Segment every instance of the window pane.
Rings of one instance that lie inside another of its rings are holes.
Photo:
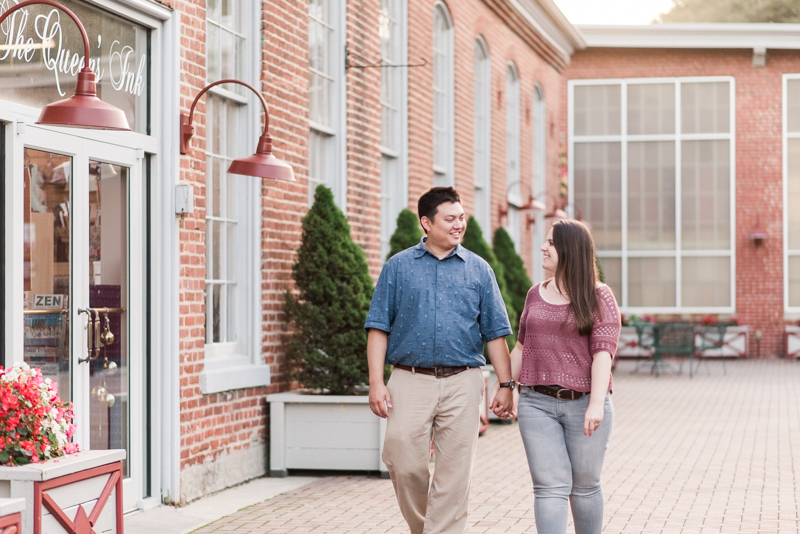
[[[730,250],[730,154],[729,141],[724,140],[716,141],[683,141],[682,146],[682,248],[689,250]]]
[[[788,152],[787,157],[787,213],[788,231],[787,248],[790,250],[800,250],[800,139],[787,139]]]
[[[209,22],[207,25],[208,36],[207,37],[207,78],[209,82],[217,81],[221,79],[221,69],[220,58],[218,52],[220,48],[220,31],[217,25]]]
[[[627,91],[628,102],[627,113],[628,134],[671,134],[675,132],[675,86],[673,82],[664,84],[629,84]]]
[[[621,182],[621,143],[576,143],[574,147],[575,155],[575,169],[574,173],[575,191],[575,206],[584,219],[591,224],[597,250],[620,250],[622,245],[621,228],[622,199]]]
[[[220,158],[212,158],[212,170],[211,187],[207,186],[206,190],[212,193],[211,204],[212,209],[210,215],[214,217],[218,217],[222,216],[221,211],[221,183],[224,178],[223,163]]]
[[[730,133],[730,91],[728,82],[706,83],[681,83],[681,109],[682,132],[687,134],[698,133]]]
[[[216,343],[222,341],[221,330],[221,286],[216,284],[212,286],[213,301],[212,310],[212,342]]]
[[[671,257],[665,258],[629,258],[628,263],[628,286],[629,294],[628,305],[635,307],[659,307],[676,306],[676,282],[675,259]]]
[[[622,262],[621,258],[598,258],[599,265],[602,270],[605,282],[612,290],[617,301],[620,305],[623,301],[622,286]]]
[[[665,142],[642,142],[628,143],[628,248],[635,250],[675,250],[675,144],[671,141]]]
[[[731,298],[730,257],[684,257],[682,261],[682,306],[691,307],[721,307],[730,306]]]
[[[621,131],[621,87],[617,85],[600,85],[596,86],[574,86],[574,131],[576,135],[619,135]]]
[[[242,105],[232,100],[227,100],[225,114],[225,139],[226,143],[224,155],[228,158],[224,167],[225,171],[233,158],[251,154],[252,148],[247,146],[240,142],[238,134],[241,129],[238,122],[239,110]]]
[[[210,153],[218,155],[222,153],[222,149],[221,142],[223,138],[223,132],[225,132],[224,117],[224,99],[210,94],[207,97],[207,106],[209,113],[210,130],[211,134],[209,139],[207,139],[207,149]]]
[[[793,80],[787,80],[787,93],[786,97],[787,107],[787,132],[800,132],[800,79],[795,79]]]
[[[235,40],[234,36],[231,32],[222,30],[220,33],[220,44],[221,66],[221,77],[226,79],[236,77],[235,67],[236,63],[235,52]]]
[[[226,305],[227,309],[226,332],[226,342],[233,342],[237,341],[237,321],[236,317],[237,303],[237,284],[234,283],[227,286],[227,298]]]
[[[800,307],[800,256],[790,256],[788,259],[788,288],[789,296],[788,301],[788,306],[795,307]]]
[[[215,280],[219,280],[222,278],[221,267],[222,249],[226,246],[221,240],[221,226],[225,223],[214,223],[212,227],[212,237],[214,245],[212,249],[212,260],[211,277]]]

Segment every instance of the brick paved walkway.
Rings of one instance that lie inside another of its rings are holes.
[[[800,361],[772,360],[729,362],[725,376],[720,362],[712,362],[692,379],[667,373],[655,378],[646,372],[630,375],[631,362],[621,362],[614,376],[616,423],[606,460],[603,479],[606,503],[604,533],[800,533]],[[399,533],[408,531],[397,507],[390,481],[356,476],[325,478],[240,511],[195,532],[204,534],[214,532],[269,533]],[[517,424],[493,426],[480,438],[467,533],[535,533],[532,489]]]

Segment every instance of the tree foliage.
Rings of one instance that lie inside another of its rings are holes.
[[[387,256],[387,260],[394,255],[406,249],[417,245],[420,241],[422,237],[422,231],[419,226],[419,217],[409,209],[404,209],[398,214],[396,230],[390,239],[390,250]]]
[[[524,262],[517,252],[513,241],[503,226],[495,231],[493,242],[493,250],[497,259],[503,266],[505,283],[511,300],[511,304],[519,319],[523,312],[528,290],[533,286],[524,266]]]
[[[478,255],[486,261],[494,271],[501,294],[504,301],[509,320],[511,324],[512,334],[505,339],[511,349],[516,343],[516,336],[518,328],[518,316],[514,308],[511,303],[512,299],[507,287],[503,265],[499,262],[492,249],[483,237],[482,231],[478,223],[474,217],[470,217],[463,237],[462,246]]]
[[[729,23],[760,22],[795,23],[800,22],[800,2],[796,0],[673,0],[674,5],[669,12],[662,14],[659,19],[663,22],[725,22]]]
[[[287,344],[287,356],[291,376],[305,387],[332,394],[353,394],[356,388],[368,383],[368,368],[366,354],[367,337],[364,326],[374,288],[364,253],[351,237],[349,225],[345,216],[335,204],[331,190],[321,185],[316,188],[314,203],[302,221],[302,241],[292,271],[298,290],[298,296],[286,291],[284,309],[291,331]]]

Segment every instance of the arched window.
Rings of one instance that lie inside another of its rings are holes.
[[[381,108],[382,112],[381,151],[382,156],[381,179],[381,257],[385,259],[390,249],[389,242],[392,234],[395,230],[398,214],[408,203],[407,156],[407,106],[408,68],[384,68],[381,74]],[[381,38],[381,55],[383,65],[402,65],[407,63],[407,0],[381,0],[381,9],[379,17],[379,34]]]
[[[546,202],[546,139],[547,133],[546,104],[543,90],[540,84],[535,85],[533,99],[533,194],[537,196],[537,200]],[[542,253],[540,248],[546,236],[545,232],[546,228],[544,217],[544,213],[538,212],[534,226],[533,247],[534,254],[533,271],[534,283],[543,281],[546,276],[542,267]]]
[[[485,240],[491,241],[492,222],[491,216],[491,68],[488,47],[483,37],[478,37],[474,44],[474,127],[473,131],[474,143],[474,216],[483,231]]]
[[[433,108],[434,151],[434,186],[454,186],[454,51],[453,26],[449,11],[444,3],[438,1],[434,7],[433,30],[433,70],[434,74],[433,89],[434,104]]]
[[[309,0],[309,124],[310,128],[309,149],[309,203],[313,202],[314,193],[317,186],[322,183],[331,189],[337,204],[346,213],[346,202],[345,125],[345,89],[344,70],[340,67],[344,62],[343,54],[345,45],[344,36],[345,3],[341,0]]]
[[[512,61],[506,69],[506,186],[508,193],[509,209],[507,219],[507,230],[518,251],[520,247],[521,231],[520,214],[518,208],[523,204],[520,176],[520,99],[519,76],[516,66]]]

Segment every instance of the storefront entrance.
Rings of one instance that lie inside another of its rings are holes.
[[[6,261],[18,264],[7,271],[6,290],[13,288],[19,307],[4,317],[17,325],[24,361],[58,383],[61,399],[74,402],[77,428],[75,439],[82,449],[125,449],[124,476],[125,509],[131,509],[142,496],[143,454],[143,323],[142,318],[143,220],[141,160],[133,149],[28,125],[24,134],[15,136],[10,148],[13,188],[6,179],[6,210],[13,213],[13,230],[5,233],[21,239],[21,255],[6,253]],[[6,365],[19,360],[18,352],[13,358],[6,357]],[[20,283],[7,279],[22,274]]]

